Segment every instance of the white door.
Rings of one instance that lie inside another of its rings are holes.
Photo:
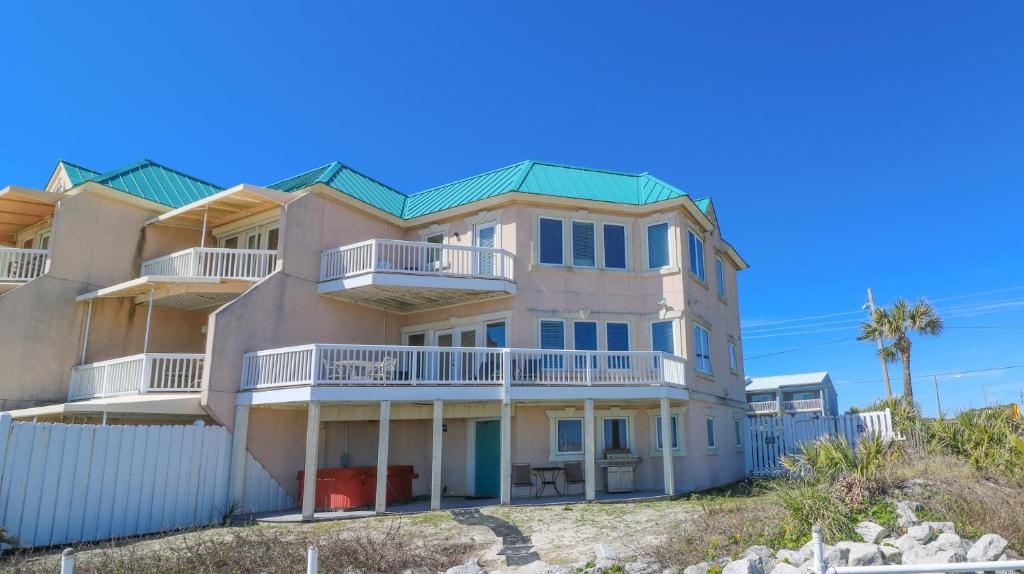
[[[476,356],[471,352],[454,351],[439,353],[438,380],[455,381],[470,380],[475,372],[476,362]],[[477,347],[479,339],[477,326],[435,331],[435,345],[439,347]]]
[[[493,249],[496,243],[496,225],[493,223],[482,225],[477,227],[475,238],[475,243],[477,247]],[[487,252],[477,254],[477,275],[490,276],[495,275],[495,258],[493,253]]]

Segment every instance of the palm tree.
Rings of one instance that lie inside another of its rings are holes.
[[[878,352],[879,356],[887,362],[893,363],[898,359],[902,363],[904,395],[906,399],[913,401],[913,391],[911,381],[911,334],[930,336],[939,335],[943,329],[943,321],[932,306],[924,300],[919,300],[912,306],[904,299],[899,299],[889,308],[882,307],[875,309],[870,322],[861,324],[861,330],[858,340],[875,340],[881,338],[885,343]]]

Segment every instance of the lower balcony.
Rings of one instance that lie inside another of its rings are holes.
[[[136,304],[152,303],[153,305],[188,310],[212,310],[236,298],[253,284],[273,272],[277,264],[277,250],[209,248],[204,247],[187,249],[165,256],[146,261],[142,265],[140,277],[135,279],[79,296],[78,301],[86,301],[99,298],[133,298]]]
[[[320,294],[334,298],[400,313],[404,313],[512,295],[517,290],[513,278],[514,255],[502,249],[392,240],[374,239],[356,244],[324,250],[321,255]]]
[[[33,249],[0,247],[0,293],[6,292],[15,287],[40,276],[46,272],[49,258],[48,249]]]
[[[73,367],[71,375],[68,402],[127,395],[139,395],[151,393],[198,393],[201,389],[204,354],[147,353],[97,362]]]

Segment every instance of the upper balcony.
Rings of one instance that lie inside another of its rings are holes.
[[[236,298],[254,283],[273,272],[277,263],[277,250],[209,248],[198,247],[183,250],[172,254],[145,261],[142,265],[140,277],[120,284],[98,290],[78,297],[80,301],[102,298],[130,297],[136,299],[136,303],[146,303],[152,293],[154,305],[190,310],[208,309],[219,306]]]
[[[8,291],[19,285],[38,277],[46,272],[49,258],[48,249],[28,249],[22,248],[0,247],[0,293]]]
[[[68,401],[72,401],[156,392],[171,393],[200,392],[204,354],[147,353],[76,366],[71,372]]]
[[[405,313],[510,295],[516,292],[513,275],[514,255],[502,249],[395,240],[373,239],[351,245],[324,250],[321,255],[321,264],[319,293],[338,299],[376,307],[400,313]]]
[[[823,412],[823,401],[820,399],[803,399],[801,400],[785,400],[780,402],[776,400],[768,401],[760,401],[748,403],[748,412],[755,415],[795,414],[799,413],[816,412]]]

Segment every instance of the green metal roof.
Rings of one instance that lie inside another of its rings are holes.
[[[76,186],[95,177],[100,175],[100,172],[95,171],[73,163],[63,160],[58,160],[58,166],[63,166],[65,172],[68,176],[72,187]]]
[[[377,208],[401,218],[406,196],[398,191],[339,162],[333,162],[326,165],[267,186],[278,191],[293,192],[317,183],[322,183]]]
[[[649,174],[636,174],[583,168],[533,161],[525,161],[406,196],[392,188],[336,162],[273,184],[267,187],[284,191],[295,191],[320,182],[398,217],[409,219],[472,203],[507,193],[514,192],[633,205],[645,205],[688,195],[682,191]]]
[[[222,191],[224,188],[161,165],[149,160],[143,160],[119,169],[92,177],[87,181],[92,181],[138,197],[174,208],[180,207]]]

